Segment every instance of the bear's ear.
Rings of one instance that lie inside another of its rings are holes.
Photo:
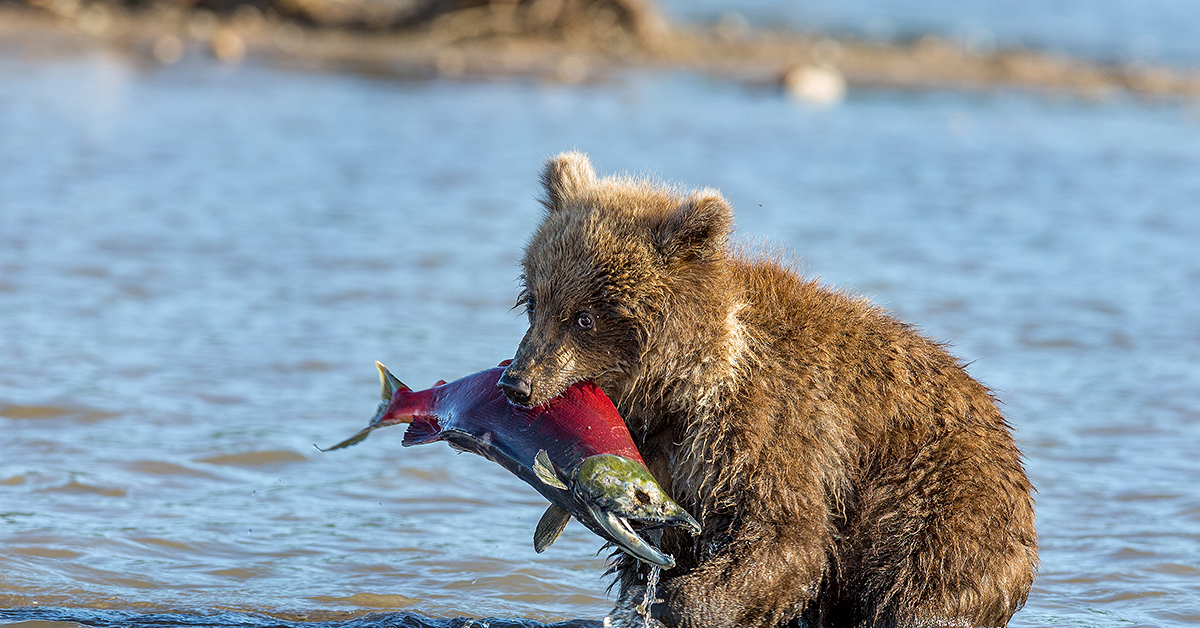
[[[547,161],[541,180],[547,194],[542,202],[548,211],[553,212],[562,209],[567,202],[581,195],[583,191],[595,184],[596,176],[593,168],[587,156],[580,152],[573,151],[562,153]]]
[[[732,227],[732,209],[724,198],[715,190],[702,190],[692,194],[655,229],[655,246],[666,261],[711,261],[719,257],[725,249],[726,241]]]

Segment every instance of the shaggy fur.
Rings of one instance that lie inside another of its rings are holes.
[[[660,544],[679,564],[663,575],[656,617],[679,627],[772,627],[794,622],[815,626],[1003,626],[1026,599],[1038,565],[1031,488],[1009,429],[991,394],[940,346],[867,303],[801,278],[774,259],[756,259],[733,253],[727,243],[733,217],[728,203],[713,189],[684,193],[633,178],[597,178],[585,155],[567,152],[548,162],[543,177],[547,214],[524,252],[523,298],[531,324],[505,377],[522,383],[523,392],[509,392],[516,402],[538,405],[580,379],[592,379],[616,402],[653,474],[674,498],[700,520],[705,532],[695,539],[673,529],[663,533]],[[640,595],[646,566],[618,552],[613,560],[622,598],[612,620],[635,626],[630,601]]]

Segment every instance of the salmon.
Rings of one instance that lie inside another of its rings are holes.
[[[408,447],[445,440],[452,448],[477,454],[497,463],[533,487],[552,503],[535,528],[534,547],[540,554],[556,540],[572,516],[596,534],[640,560],[670,570],[676,561],[641,538],[639,531],[675,526],[697,535],[702,530],[696,519],[667,495],[648,470],[624,422],[611,401],[592,381],[579,381],[540,406],[528,407],[512,404],[497,386],[507,362],[448,383],[442,381],[427,390],[415,391],[404,385],[385,366],[377,362],[382,386],[382,402],[368,426],[355,435],[323,451],[336,450],[359,443],[375,429],[398,424],[408,425],[401,444]]]

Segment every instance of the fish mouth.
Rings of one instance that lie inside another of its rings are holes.
[[[678,527],[683,529],[693,536],[699,535],[702,531],[701,525],[692,515],[681,508],[675,513],[664,517],[630,517],[631,521],[636,524],[638,529],[645,530],[655,530],[670,527]]]
[[[666,517],[627,517],[612,511],[589,507],[591,517],[598,527],[605,531],[610,540],[630,554],[639,559],[666,569],[672,569],[676,563],[673,557],[663,552],[649,543],[638,532],[669,527],[682,527],[694,536],[701,532],[700,524],[689,514],[681,509],[679,514]]]
[[[625,551],[637,558],[665,569],[672,569],[676,564],[673,557],[662,552],[651,545],[634,531],[629,519],[618,516],[612,512],[597,510],[593,508],[589,508],[594,522],[605,531],[611,540]]]

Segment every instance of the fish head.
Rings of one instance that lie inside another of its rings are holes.
[[[647,530],[668,527],[681,527],[694,535],[700,533],[701,527],[694,517],[669,497],[641,462],[611,454],[599,454],[586,458],[576,469],[571,486],[572,497],[587,508],[593,523],[605,532],[605,536],[632,555],[642,560],[668,569],[674,566],[675,560],[649,544],[638,534],[638,530]]]

